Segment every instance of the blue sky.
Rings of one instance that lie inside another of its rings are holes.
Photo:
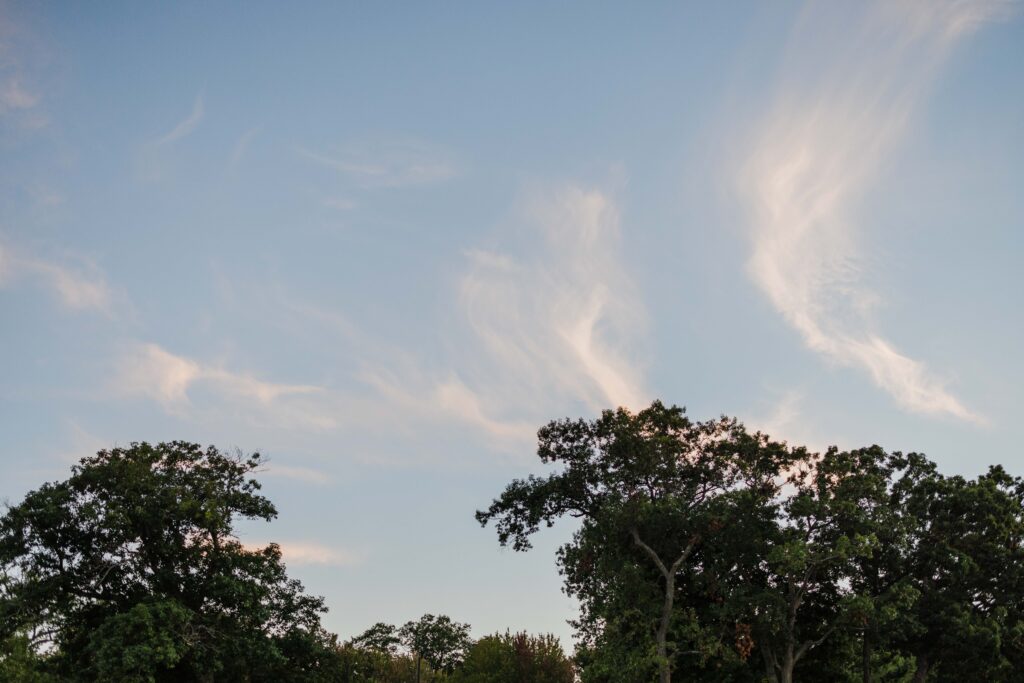
[[[511,478],[538,471],[532,434],[544,421],[663,398],[702,418],[726,413],[795,443],[924,451],[949,472],[976,474],[997,461],[1024,475],[1017,425],[1024,398],[1024,276],[1018,262],[1024,253],[1024,32],[1019,3],[975,1],[889,3],[439,4],[4,4],[0,15],[0,497],[13,501],[99,447],[181,438],[268,455],[262,481],[281,514],[271,526],[244,525],[246,543],[281,542],[291,572],[328,600],[327,625],[347,638],[378,620],[401,622],[434,611],[473,623],[475,635],[508,628],[569,634],[573,603],[560,592],[553,551],[571,529],[546,531],[528,555],[504,551],[472,518]]]

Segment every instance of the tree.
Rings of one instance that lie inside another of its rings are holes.
[[[770,441],[761,434],[750,434],[734,419],[691,422],[680,407],[667,407],[658,401],[635,415],[624,408],[603,412],[599,419],[553,421],[538,431],[538,455],[544,464],[560,465],[562,469],[544,478],[534,477],[513,481],[486,511],[477,511],[477,519],[483,526],[496,521],[499,542],[519,550],[529,550],[531,534],[567,515],[582,520],[573,540],[559,551],[559,561],[568,592],[580,599],[582,612],[579,624],[586,644],[593,645],[610,626],[632,638],[631,653],[651,642],[651,655],[632,659],[631,669],[621,680],[639,680],[647,662],[653,662],[662,683],[670,682],[674,658],[680,655],[678,636],[697,646],[702,639],[691,614],[674,609],[680,576],[699,570],[695,559],[705,546],[714,545],[754,505],[777,495],[776,473],[807,454]],[[700,648],[688,651],[701,656]]]
[[[914,682],[969,679],[1010,680],[1020,670],[1024,619],[1021,608],[1024,601],[1024,484],[997,466],[975,480],[938,475],[934,464],[913,453],[902,461],[904,474],[894,486],[893,503],[911,522],[904,526],[906,537],[884,567],[896,585],[911,596],[910,605],[890,628],[889,641],[915,659]]]
[[[378,622],[361,634],[350,641],[351,646],[392,655],[396,654],[402,642],[398,630],[394,625]]]
[[[451,673],[462,660],[471,643],[469,636],[469,625],[455,622],[445,615],[436,616],[431,614],[425,614],[419,620],[406,622],[399,632],[403,643],[414,656],[416,660],[416,682],[420,681],[421,662],[425,661],[433,670]]]
[[[736,569],[729,575],[732,586],[729,594],[735,613],[752,626],[752,638],[764,663],[767,679],[781,683],[792,683],[796,664],[840,629],[845,628],[856,603],[848,582],[858,559],[869,555],[877,543],[872,522],[874,511],[884,505],[890,471],[886,453],[877,447],[841,452],[833,446],[821,457],[807,461],[788,475],[789,488],[773,506],[779,517],[776,524],[764,527],[766,534],[744,536],[741,547],[730,548],[719,565]]]
[[[485,637],[475,642],[468,651],[454,678],[454,683],[574,683],[575,677],[572,663],[566,655],[557,639],[551,635],[532,636],[524,632],[513,634],[507,632]]]
[[[232,533],[237,518],[272,520],[277,512],[249,476],[262,463],[258,453],[246,458],[183,442],[142,444],[102,451],[81,461],[66,481],[45,484],[8,509],[0,521],[0,566],[8,580],[0,588],[0,639],[29,626],[42,634],[32,645],[55,651],[48,664],[65,680],[210,681],[215,677],[236,680],[312,680],[321,673],[330,646],[318,619],[324,608],[322,599],[305,595],[299,582],[288,579],[276,544],[257,550],[245,549]]]

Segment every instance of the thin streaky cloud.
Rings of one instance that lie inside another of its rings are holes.
[[[40,83],[45,81],[44,59],[40,59],[41,51],[40,41],[33,37],[34,32],[15,16],[14,8],[7,3],[0,3],[0,125],[12,124],[23,131],[44,128],[49,122],[41,104],[45,95]]]
[[[191,111],[187,117],[176,125],[168,132],[156,140],[154,144],[157,146],[162,146],[170,144],[191,135],[198,127],[204,118],[205,112],[204,100],[202,95],[198,95],[195,100]]]
[[[267,461],[260,467],[260,472],[269,477],[287,479],[312,484],[321,485],[325,485],[331,482],[331,477],[326,473],[320,470],[306,467],[286,465],[281,464],[275,461]]]
[[[39,97],[25,88],[19,77],[12,77],[0,85],[0,116],[9,112],[21,111],[31,109],[37,105],[39,101]]]
[[[229,158],[229,168],[233,169],[237,168],[246,154],[253,141],[261,130],[261,126],[254,126],[243,133],[236,142]]]
[[[424,421],[453,420],[476,429],[503,451],[524,453],[536,434],[536,425],[553,415],[576,413],[581,406],[595,412],[611,407],[641,408],[649,400],[642,352],[647,327],[642,298],[619,260],[619,215],[613,199],[599,191],[570,186],[532,196],[513,233],[526,237],[519,254],[480,249],[466,250],[467,270],[458,283],[456,313],[464,322],[464,329],[452,328],[449,341],[455,351],[444,368],[427,368],[408,350],[366,362],[360,379],[385,401]]]
[[[751,207],[753,252],[748,263],[749,273],[786,321],[798,331],[807,347],[841,365],[860,367],[904,409],[926,415],[946,415],[981,424],[986,419],[965,406],[925,364],[903,353],[874,328],[870,312],[883,298],[867,286],[854,211],[907,129],[909,121],[951,49],[985,21],[1001,15],[1003,2],[897,2],[845,6],[838,17],[820,15],[836,11],[835,4],[810,5],[794,35],[791,58],[783,75],[778,100],[759,135],[739,179]],[[855,11],[859,16],[849,17],[843,11]]]
[[[22,280],[32,282],[53,293],[63,306],[74,311],[96,311],[110,316],[113,312],[113,293],[102,270],[87,257],[73,257],[75,265],[41,257],[10,246],[0,242],[0,289]]]
[[[366,143],[335,153],[328,153],[312,150],[307,147],[294,147],[294,152],[302,158],[338,172],[347,178],[355,185],[362,188],[395,188],[438,183],[454,177],[457,173],[456,167],[446,150],[419,142],[379,141],[371,145]]]
[[[336,567],[349,567],[361,564],[365,559],[362,554],[329,546],[318,542],[308,541],[285,541],[275,542],[281,552],[284,563],[291,566],[299,566],[318,565]],[[251,552],[258,552],[267,547],[268,543],[262,542],[245,542],[242,547]]]
[[[460,306],[474,336],[489,358],[490,378],[479,377],[479,387],[499,386],[523,402],[519,409],[534,405],[538,395],[558,396],[561,401],[579,402],[596,410],[614,406],[641,408],[648,399],[640,353],[647,324],[641,296],[619,261],[620,218],[614,202],[603,192],[569,187],[531,203],[531,220],[539,231],[540,252],[521,260],[499,252],[469,251],[470,268],[460,284]]]
[[[147,398],[156,402],[169,414],[183,416],[193,413],[191,392],[200,386],[215,395],[217,409],[249,415],[260,424],[272,423],[285,428],[329,430],[337,426],[332,398],[324,388],[310,385],[278,383],[258,379],[249,374],[229,371],[217,365],[204,363],[172,353],[156,344],[134,344],[117,359],[110,383],[111,392],[116,396]]]

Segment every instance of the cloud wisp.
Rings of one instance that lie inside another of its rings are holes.
[[[276,543],[280,549],[283,561],[290,566],[304,566],[317,565],[335,567],[349,567],[361,564],[364,559],[362,555],[334,548],[317,542],[297,541],[282,541]],[[242,546],[249,551],[261,551],[269,544],[257,542],[247,543]]]
[[[232,372],[215,365],[201,363],[192,359],[174,354],[155,344],[135,345],[119,360],[112,381],[112,388],[115,394],[123,396],[140,396],[155,401],[171,414],[186,414],[191,406],[190,391],[202,387],[214,393],[221,409],[232,409],[280,425],[324,429],[336,427],[336,420],[320,406],[296,401],[304,397],[322,397],[326,390],[316,386],[274,383],[261,380],[248,374]]]
[[[154,142],[154,145],[159,147],[171,144],[192,134],[198,127],[204,118],[205,112],[204,98],[200,94],[195,100],[190,114],[183,120],[177,124],[169,131]]]
[[[486,352],[501,385],[529,407],[543,394],[581,403],[593,409],[621,406],[637,409],[648,399],[642,364],[635,355],[647,325],[640,294],[619,261],[620,218],[613,200],[599,191],[571,187],[532,204],[531,215],[539,230],[540,252],[520,260],[495,251],[468,251],[471,267],[460,284],[460,305],[472,331]]]
[[[876,330],[869,314],[880,298],[865,283],[855,212],[861,199],[907,128],[908,121],[950,50],[981,24],[999,14],[1002,3],[952,1],[858,4],[840,7],[827,2],[809,7],[796,29],[778,100],[761,130],[740,178],[753,215],[753,252],[748,264],[750,274],[785,320],[798,331],[807,347],[839,364],[861,368],[905,410],[926,415],[945,415],[980,424],[985,419],[966,407],[925,364],[902,353]]]
[[[14,9],[6,3],[0,3],[0,128],[12,123],[17,128],[30,130],[42,128],[48,124],[47,116],[41,110],[42,96],[40,82],[41,71],[39,67],[43,61],[40,57],[40,41],[34,37],[30,27],[21,22]]]
[[[338,172],[356,186],[367,189],[376,188],[395,188],[440,183],[457,175],[457,169],[448,152],[437,147],[418,142],[383,141],[375,144],[350,147],[339,153],[315,151],[299,146],[294,151],[302,158]]]
[[[111,315],[113,308],[113,293],[99,267],[89,259],[78,257],[74,265],[40,257],[10,246],[0,240],[0,288],[22,280],[32,282],[52,292],[65,308],[76,311],[92,311]]]
[[[531,439],[537,420],[580,404],[594,411],[615,406],[640,407],[647,397],[641,366],[633,354],[646,323],[638,293],[618,261],[619,215],[612,200],[600,192],[571,187],[531,202],[526,223],[527,249],[518,257],[495,251],[472,250],[466,253],[470,265],[459,284],[459,310],[468,327],[469,338],[460,342],[461,353],[445,376],[435,380],[423,395],[435,410],[481,429],[496,439],[516,442]],[[395,393],[397,382],[386,383],[377,378],[378,389]]]
[[[530,200],[520,233],[521,245],[512,240],[507,251],[467,250],[468,268],[458,282],[456,317],[464,323],[451,326],[446,339],[452,351],[445,366],[432,372],[411,353],[393,352],[376,362],[368,361],[361,377],[385,401],[421,416],[425,421],[455,420],[486,434],[495,445],[519,451],[534,438],[537,425],[554,415],[616,407],[641,408],[649,398],[641,354],[647,320],[639,293],[619,261],[620,233],[619,214],[613,201],[602,192],[569,187]]]

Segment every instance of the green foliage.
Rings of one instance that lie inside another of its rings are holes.
[[[22,634],[14,634],[0,641],[0,681],[7,683],[57,683],[58,679],[46,672],[46,661],[33,650],[29,637]]]
[[[436,616],[431,614],[425,614],[419,620],[407,622],[399,631],[401,641],[414,656],[423,660],[434,670],[450,673],[460,664],[471,643],[469,635],[469,625],[455,622],[445,615]]]
[[[35,645],[54,650],[46,665],[66,680],[110,680],[143,681],[228,679],[291,680],[292,672],[316,673],[328,641],[318,622],[323,600],[303,594],[301,584],[287,578],[277,546],[258,550],[245,549],[233,535],[233,522],[239,518],[271,520],[277,513],[249,474],[261,464],[259,454],[244,459],[183,442],[154,445],[142,443],[101,452],[74,467],[68,480],[39,487],[0,518],[0,564],[6,578],[0,593],[0,638],[30,627],[50,635]]]
[[[918,454],[887,453],[877,446],[847,451],[832,448],[819,456],[746,431],[733,419],[691,423],[680,409],[656,403],[642,412],[607,411],[597,420],[556,420],[540,430],[538,454],[543,464],[559,466],[553,474],[513,481],[487,510],[476,513],[481,524],[495,522],[500,544],[526,551],[533,533],[567,515],[581,520],[572,541],[559,550],[558,561],[567,592],[580,600],[578,664],[583,683],[632,683],[680,676],[693,681],[898,681],[1019,680],[1024,667],[1024,483],[998,467],[973,480],[939,475],[934,464]]]
[[[573,683],[575,679],[573,666],[556,638],[550,635],[532,636],[526,633],[506,634],[487,636],[474,643],[467,653],[465,660],[452,678],[453,683]]]
[[[656,668],[665,682],[680,657],[702,663],[721,648],[707,629],[718,626],[704,623],[693,610],[673,610],[672,603],[687,583],[714,582],[702,570],[718,545],[731,543],[745,525],[755,524],[773,516],[764,506],[779,492],[775,477],[781,469],[806,457],[806,453],[749,433],[733,419],[691,422],[680,408],[656,403],[635,415],[624,409],[604,412],[598,420],[565,420],[552,422],[539,431],[538,455],[543,463],[561,467],[548,477],[513,481],[487,510],[476,513],[480,524],[495,522],[500,544],[528,550],[532,534],[566,516],[582,519],[573,541],[559,550],[559,563],[568,593],[579,599],[582,613],[577,624],[584,650],[594,663],[610,661],[604,680],[643,680]]]
[[[243,681],[252,683],[625,683],[672,680],[791,683],[941,683],[966,680],[1019,681],[1024,670],[1024,482],[997,466],[975,479],[944,475],[920,454],[888,453],[877,447],[813,454],[747,431],[734,419],[691,422],[681,409],[656,402],[639,413],[606,410],[598,420],[561,420],[540,429],[538,454],[554,472],[513,481],[477,520],[495,523],[500,544],[526,551],[534,533],[566,516],[580,520],[571,541],[557,552],[566,591],[579,600],[578,648],[571,661],[553,636],[501,633],[471,642],[468,625],[431,613],[400,627],[380,622],[342,646],[319,625],[324,604],[287,576],[279,547],[245,548],[233,534],[237,519],[272,520],[277,512],[250,476],[262,461],[181,442],[113,449],[82,460],[66,481],[45,484],[0,516],[0,680],[18,683],[117,681],[136,683]]]
[[[379,622],[363,633],[349,641],[354,647],[382,653],[395,654],[403,641],[395,625]]]
[[[138,603],[125,612],[110,615],[90,634],[88,642],[89,657],[98,680],[115,680],[127,683],[149,683],[156,680],[159,672],[173,670],[188,650],[187,633],[192,617],[189,611],[172,600],[155,603]]]

